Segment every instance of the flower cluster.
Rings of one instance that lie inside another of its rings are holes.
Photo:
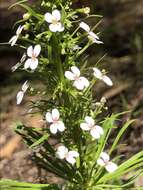
[[[65,78],[71,81],[73,86],[78,90],[85,92],[84,90],[90,88],[90,81],[85,77],[81,73],[80,69],[74,64],[70,64],[69,70],[64,70],[64,66],[62,69],[64,74],[63,78]],[[66,122],[61,118],[59,110],[57,108],[53,108],[50,113],[49,110],[45,115],[45,119],[48,124],[50,133],[55,136],[60,133],[64,133],[69,129],[65,125]],[[33,72],[38,67],[39,63],[43,58],[39,58],[43,46],[42,42],[41,45],[36,43],[35,46],[30,45],[27,49],[26,61],[24,60],[24,70],[31,69]],[[49,12],[45,13],[44,17],[44,21],[48,23],[50,34],[58,32],[64,32],[66,25],[64,27],[64,20],[59,10],[55,9],[51,13]],[[85,117],[83,122],[79,123],[79,128],[81,132],[86,134],[87,133],[82,131],[88,131],[93,139],[100,139],[104,133],[102,126],[97,125],[95,121],[92,117],[87,115]],[[76,159],[80,156],[78,152],[74,150],[68,150],[70,146],[68,148],[63,145],[62,146],[58,146],[55,153],[58,158],[64,160],[73,165],[76,163]],[[112,172],[117,169],[117,165],[110,161],[109,157],[106,153],[102,152],[99,159],[97,160],[97,164],[105,167],[108,172]],[[89,26],[84,22],[80,22],[78,29],[82,28],[87,34],[89,41],[90,42],[98,44],[102,44],[103,43],[98,36],[98,35],[93,32]],[[107,85],[112,86],[113,84],[111,79],[97,68],[93,68],[93,74],[96,78],[101,80],[107,84]],[[23,98],[23,97],[29,86],[29,85],[27,80],[22,86],[22,90],[18,92],[17,97],[17,104],[20,104]],[[20,25],[16,32],[16,35],[11,38],[9,42],[11,46],[15,45],[24,27]],[[75,44],[73,51],[75,50],[80,51],[81,47]],[[23,17],[24,21],[25,20],[29,19],[30,15],[26,13]],[[86,9],[87,13],[90,11]],[[90,44],[92,43],[87,43]]]

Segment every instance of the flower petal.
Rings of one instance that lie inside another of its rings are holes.
[[[14,46],[16,43],[18,39],[18,37],[17,36],[13,36],[9,41],[9,43],[12,45],[10,46]]]
[[[102,79],[108,86],[112,86],[113,84],[112,80],[107,76],[105,75],[103,75]]]
[[[86,116],[85,119],[86,123],[91,126],[95,125],[93,124],[95,123],[93,118],[88,116]]]
[[[35,46],[33,52],[34,50],[34,56],[36,57],[40,54],[41,48],[41,46],[39,44]]]
[[[57,32],[59,28],[60,27],[56,24],[50,24],[49,27],[50,31],[53,32]]]
[[[103,44],[103,42],[99,40],[98,40],[95,38],[92,37],[94,36],[88,35],[88,37],[91,41],[92,40],[93,43],[99,44]]]
[[[58,124],[54,123],[50,125],[50,131],[52,134],[56,134],[57,132],[57,125]]]
[[[76,159],[73,157],[69,155],[67,155],[66,158],[67,162],[68,162],[73,165],[76,163]]]
[[[68,149],[64,146],[59,146],[57,149],[56,155],[61,159],[64,159],[67,153],[68,153]]]
[[[22,91],[25,93],[27,90],[29,86],[28,81],[25,81],[23,85],[22,86]]]
[[[57,120],[56,121],[59,119],[60,115],[59,111],[57,110],[59,109],[53,109],[52,112],[52,116],[53,120]]]
[[[73,73],[69,71],[66,71],[65,73],[65,77],[70,80],[74,80],[74,76],[75,77]]]
[[[101,152],[100,156],[104,161],[105,163],[109,161],[110,158],[108,154],[104,152]]]
[[[89,86],[89,81],[84,77],[80,77],[80,79],[86,88]]]
[[[45,116],[46,117],[46,121],[50,123],[54,122],[53,121],[52,114],[49,112],[47,112]]]
[[[21,103],[24,95],[24,92],[23,91],[19,91],[17,94],[16,98],[17,104],[18,105]]]
[[[73,84],[73,86],[74,86],[79,90],[83,90],[85,86],[84,85],[84,84],[81,80],[77,79],[79,80],[75,80]]]
[[[84,29],[86,32],[90,32],[90,28],[89,25],[88,25],[84,22],[82,22],[79,24],[80,28]]]
[[[99,79],[102,79],[102,73],[99,69],[95,68],[93,68],[94,74],[95,77]]]
[[[52,23],[52,14],[48,12],[44,15],[45,20],[49,23]]]
[[[99,38],[94,32],[90,31],[89,34],[93,39],[95,39],[99,40]]]
[[[100,138],[100,134],[99,133],[96,129],[97,128],[92,128],[90,132],[91,136],[96,139],[99,139]]]
[[[58,121],[57,124],[58,129],[61,133],[62,132],[65,130],[65,126],[63,122],[62,121]]]
[[[56,24],[57,28],[58,33],[59,32],[63,32],[64,30],[64,26],[59,22]]]
[[[38,64],[38,59],[36,57],[35,59],[31,59],[30,68],[31,70],[35,70],[37,68]]]
[[[111,162],[108,162],[108,163],[105,167],[108,172],[111,173],[115,171],[115,169],[116,171],[118,167],[115,163]]]
[[[60,11],[56,9],[56,11],[55,9],[52,13],[53,18],[58,21],[61,19],[61,15]]]
[[[27,69],[29,68],[32,61],[32,59],[27,59],[24,65],[24,68]]]
[[[28,47],[27,51],[27,55],[30,57],[34,56],[33,55],[33,47],[31,46],[29,47]]]
[[[68,154],[69,156],[77,158],[78,156],[79,158],[79,153],[76,151],[69,151]]]
[[[16,33],[16,35],[20,35],[24,27],[25,26],[22,26],[20,25],[17,30]]]
[[[97,160],[97,164],[101,166],[105,166],[105,165],[104,161],[100,158],[98,159]]]
[[[103,127],[98,126],[100,125],[96,125],[94,126],[100,135],[103,135],[103,131],[104,132],[102,128]]]
[[[85,131],[89,131],[90,129],[90,125],[86,123],[81,123],[80,126],[81,129]]]
[[[72,65],[71,70],[77,78],[78,77],[80,76],[80,70],[75,66],[73,66]]]

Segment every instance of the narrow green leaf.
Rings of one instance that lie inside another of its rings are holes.
[[[3,179],[1,180],[0,181],[0,188],[2,188],[2,190],[58,190],[58,189],[57,185],[53,184],[54,185],[46,184],[35,184],[23,182],[19,182],[14,180]]]
[[[124,133],[126,129],[130,126],[130,124],[134,122],[134,120],[128,120],[130,121],[126,122],[124,126],[122,127],[117,136],[113,143],[113,146],[112,144],[111,148],[109,152],[109,156],[111,154],[116,147],[120,139]]]
[[[29,0],[22,0],[20,1],[15,3],[10,6],[9,9],[13,8],[15,6],[19,5],[28,1]]]
[[[48,140],[49,136],[49,134],[46,134],[43,136],[38,140],[31,145],[30,148],[32,148],[36,146],[37,146],[42,143],[46,140]]]

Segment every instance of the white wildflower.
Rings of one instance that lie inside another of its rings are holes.
[[[31,45],[27,50],[27,54],[30,58],[27,59],[25,63],[24,68],[26,69],[30,68],[31,70],[35,70],[37,68],[38,64],[38,59],[37,58],[41,51],[41,46],[39,45],[37,45],[33,48]]]
[[[93,43],[101,44],[104,42],[100,41],[100,40],[98,36],[93,32],[91,30],[89,26],[90,25],[88,25],[84,22],[82,22],[79,24],[80,28],[81,28],[87,32],[88,34],[88,38],[92,40]]]
[[[89,81],[84,77],[80,77],[80,71],[76,66],[72,66],[71,69],[71,71],[66,71],[65,73],[65,77],[70,80],[74,81],[73,86],[74,86],[79,90],[83,90],[83,89],[88,87],[89,85]]]
[[[12,45],[10,46],[14,46],[16,43],[24,27],[25,26],[22,26],[20,25],[17,30],[16,33],[17,34],[13,36],[9,41],[9,43]]]
[[[99,69],[95,68],[93,68],[94,74],[95,77],[105,82],[108,86],[112,86],[113,84],[112,80],[106,75],[102,73]]]
[[[63,132],[65,130],[65,126],[63,122],[63,121],[60,120],[60,114],[58,110],[59,109],[54,109],[53,108],[52,113],[48,112],[46,114],[46,121],[52,124],[50,124],[50,129],[51,133],[56,134],[58,131]]]
[[[75,164],[77,156],[78,157],[79,157],[79,153],[76,151],[68,151],[68,149],[64,146],[59,146],[57,149],[57,150],[56,154],[59,159],[66,159],[66,161],[73,165]]]
[[[17,102],[17,106],[18,105],[22,102],[24,95],[27,90],[29,86],[28,81],[25,81],[23,85],[22,86],[22,90],[18,92],[16,98]]]
[[[85,122],[80,124],[80,128],[84,130],[85,131],[90,131],[91,136],[96,139],[99,139],[102,134],[103,136],[103,131],[102,127],[98,126],[100,125],[95,125],[95,123],[92,117],[86,116],[85,118]]]
[[[118,166],[114,163],[110,161],[110,158],[108,154],[104,152],[103,151],[100,155],[99,159],[97,160],[97,164],[101,166],[104,166],[106,170],[110,173],[115,172],[113,171],[117,170]]]
[[[55,32],[60,32],[64,31],[64,27],[60,21],[61,19],[61,15],[60,11],[56,9],[57,10],[52,11],[52,14],[48,12],[45,14],[45,20],[49,23],[50,23],[49,27],[50,31]]]

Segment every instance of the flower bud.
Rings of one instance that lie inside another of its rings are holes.
[[[105,104],[106,102],[106,98],[104,97],[102,97],[100,101],[101,103]]]
[[[83,10],[85,14],[89,14],[90,12],[90,7],[85,7]]]
[[[27,22],[24,26],[24,30],[27,31],[25,30],[29,30],[30,24],[28,23]]]
[[[27,40],[29,38],[29,34],[27,34],[24,36]]]
[[[95,104],[98,108],[99,106],[100,108],[101,104],[100,102],[96,102]]]
[[[23,13],[23,18],[24,20],[28,20],[30,18],[30,14],[29,13],[25,13],[24,15]]]

